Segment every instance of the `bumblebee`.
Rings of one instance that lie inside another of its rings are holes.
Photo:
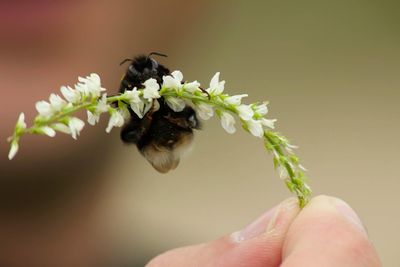
[[[178,166],[181,156],[189,149],[193,139],[193,130],[200,129],[200,123],[193,108],[187,105],[181,112],[175,112],[168,106],[163,97],[158,99],[158,105],[155,100],[152,108],[140,119],[129,107],[130,119],[123,127],[120,136],[123,142],[129,144],[135,144],[140,152],[155,169],[161,173],[165,173],[176,168]],[[119,92],[121,93],[134,88],[144,88],[143,83],[150,78],[156,79],[161,89],[162,77],[170,74],[170,70],[151,57],[154,55],[166,57],[166,55],[154,52],[146,56],[142,55],[131,59],[125,59],[120,65],[130,61],[130,64],[121,81]]]

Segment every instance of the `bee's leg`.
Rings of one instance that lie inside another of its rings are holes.
[[[203,93],[207,94],[209,101],[211,98],[210,94],[204,89],[205,88],[200,87],[199,88]]]

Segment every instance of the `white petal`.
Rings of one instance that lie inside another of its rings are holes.
[[[40,115],[47,117],[52,115],[52,111],[50,103],[49,103],[46,101],[38,101],[35,106]]]
[[[99,114],[103,113],[107,112],[110,106],[111,105],[107,104],[107,94],[103,94],[101,99],[99,100],[97,105],[96,106],[96,114],[101,115]]]
[[[19,147],[18,142],[14,141],[11,144],[10,150],[8,156],[9,160],[12,160],[14,158],[18,151]]]
[[[233,134],[236,130],[235,125],[235,121],[234,117],[230,114],[226,112],[223,112],[221,116],[221,124],[222,126],[228,133]]]
[[[63,100],[60,96],[53,93],[52,93],[49,98],[50,104],[53,110],[58,111],[60,111],[66,104],[65,100]]]
[[[107,127],[106,130],[107,133],[110,133],[113,127],[122,127],[124,123],[124,119],[122,115],[119,111],[114,111],[111,116]]]
[[[268,112],[267,102],[265,102],[261,104],[257,106],[256,105],[255,112],[258,114],[262,116],[265,116]]]
[[[236,95],[227,97],[224,101],[228,104],[234,105],[237,106],[241,104],[241,99],[248,96],[247,94],[242,94],[240,95]]]
[[[173,77],[169,76],[164,76],[163,79],[163,86],[167,88],[175,89],[179,89],[182,86],[180,81],[179,81]]]
[[[74,104],[79,102],[81,100],[81,96],[79,91],[75,90],[70,87],[62,86],[60,89],[61,92],[64,98],[69,102]]]
[[[275,128],[274,123],[278,120],[276,119],[268,119],[262,118],[261,121],[262,125],[266,127],[270,127],[269,128],[273,129]]]
[[[124,119],[124,121],[128,121],[126,120],[130,119],[131,116],[129,111],[127,107],[125,106],[122,107],[121,106],[119,110],[121,114]]]
[[[218,87],[219,81],[220,72],[217,72],[212,78],[210,82],[210,88],[214,88]]]
[[[99,122],[100,116],[97,114],[95,114],[89,111],[87,111],[87,115],[88,119],[87,120],[90,125],[94,125]]]
[[[137,103],[141,102],[141,100],[139,96],[139,92],[136,87],[131,90],[128,90],[124,92],[123,97],[124,97],[131,103]]]
[[[220,73],[218,71],[213,77],[210,82],[210,86],[207,90],[207,92],[211,93],[215,95],[219,95],[220,94],[224,91],[224,87],[225,81],[219,81],[219,77]]]
[[[149,101],[160,97],[159,92],[159,85],[155,79],[151,78],[149,79],[143,83],[145,87],[145,88],[143,91],[143,97]]]
[[[56,123],[52,125],[52,128],[57,131],[67,134],[71,134],[71,132],[68,126],[62,123]]]
[[[239,111],[239,115],[243,120],[247,121],[251,119],[252,119],[253,115],[254,115],[254,111],[252,109],[249,105],[241,105],[237,107],[238,113]]]
[[[74,117],[69,120],[68,125],[70,129],[71,133],[71,136],[75,139],[77,139],[77,137],[80,133],[80,132],[83,128],[85,124],[83,121],[75,117]]]
[[[174,76],[174,80],[175,79],[179,82],[181,83],[183,79],[183,75],[181,71],[177,70],[173,71],[171,74],[173,78]]]
[[[248,120],[246,123],[251,134],[257,137],[263,137],[264,133],[264,131],[262,125],[260,121],[258,121],[251,119],[252,120]]]
[[[197,81],[192,81],[194,82],[186,83],[184,86],[184,87],[188,92],[192,93],[196,91],[200,90],[200,86],[201,86],[199,82]]]
[[[17,121],[17,127],[20,129],[26,129],[27,126],[25,122],[25,117],[24,113],[20,113],[20,114]]]
[[[140,119],[142,119],[144,115],[143,111],[144,107],[144,103],[142,102],[137,102],[139,103],[132,102],[130,105],[131,108]]]
[[[202,120],[207,120],[211,118],[214,114],[214,112],[213,107],[207,104],[202,103],[198,105],[197,104],[196,109],[198,114],[200,118],[204,119]]]
[[[168,97],[164,99],[166,100],[166,102],[171,109],[176,112],[180,112],[184,109],[186,104],[185,101],[179,98],[173,97]]]
[[[55,130],[52,128],[48,126],[44,126],[39,129],[39,130],[46,135],[50,137],[54,137],[56,134]]]

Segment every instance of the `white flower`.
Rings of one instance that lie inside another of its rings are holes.
[[[217,72],[213,77],[210,82],[210,87],[207,89],[206,90],[207,92],[214,95],[218,95],[222,93],[224,90],[225,81],[219,81],[220,72]]]
[[[163,76],[163,86],[167,88],[175,89],[178,91],[182,88],[183,84],[182,86],[183,74],[179,71],[177,70],[173,72],[172,71],[171,75],[165,76]]]
[[[261,121],[257,120],[249,119],[251,120],[246,121],[246,124],[251,134],[257,137],[263,137],[264,133],[263,127],[261,123]]]
[[[196,109],[198,114],[203,120],[207,120],[211,118],[214,114],[214,112],[213,107],[207,104],[203,103],[202,103],[198,105],[197,104]]]
[[[185,83],[184,85],[184,89],[189,92],[192,93],[196,91],[200,90],[200,83],[197,81],[192,81],[194,82]]]
[[[239,106],[238,105],[237,110],[239,113],[240,118],[246,121],[251,120],[254,114],[254,111],[252,109],[249,105],[245,105],[243,104]]]
[[[134,90],[126,90],[123,95],[129,102],[131,108],[139,118],[143,118],[144,114],[143,112],[144,108],[144,104],[139,94],[140,94],[136,87],[132,89]]]
[[[267,106],[268,102],[265,102],[261,104],[256,106],[255,107],[254,109],[255,113],[261,116],[265,116],[268,112],[268,108]]]
[[[261,124],[266,127],[270,127],[269,128],[273,129],[275,128],[274,123],[278,120],[276,119],[268,119],[262,118],[261,120]]]
[[[68,86],[62,86],[60,89],[61,92],[64,98],[69,102],[73,104],[76,104],[81,101],[81,95],[79,91],[75,90]]]
[[[124,103],[123,105],[119,107],[119,110],[121,114],[124,119],[125,122],[127,120],[130,119],[131,116],[129,111],[126,105]]]
[[[107,105],[107,94],[103,94],[101,99],[99,100],[97,105],[96,106],[96,113],[100,114],[108,111],[109,107],[110,107],[108,103]]]
[[[27,127],[27,126],[25,122],[25,117],[24,113],[20,113],[20,114],[17,121],[16,128],[17,129],[26,129]]]
[[[232,134],[236,131],[235,124],[235,120],[233,116],[230,113],[226,112],[222,112],[221,117],[221,124],[224,129],[229,133]]]
[[[248,96],[247,94],[243,94],[239,95],[236,95],[227,97],[224,101],[228,104],[238,106],[241,104],[241,99]]]
[[[40,115],[46,117],[50,117],[53,113],[50,103],[47,103],[49,102],[42,100],[44,101],[38,101],[35,106]]]
[[[17,153],[19,148],[18,142],[17,140],[13,140],[11,144],[11,146],[8,156],[9,160],[13,159]]]
[[[83,128],[85,124],[83,121],[75,117],[74,117],[69,120],[68,124],[69,130],[70,128],[71,135],[73,139],[77,139],[77,137],[80,133],[80,132]]]
[[[63,100],[60,96],[53,93],[52,93],[49,98],[50,103],[51,107],[52,110],[56,112],[60,111],[63,107],[67,104],[65,100]]]
[[[56,134],[55,130],[52,128],[48,126],[45,126],[41,127],[37,130],[44,134],[50,137],[54,137]]]
[[[166,97],[165,100],[168,105],[172,110],[176,112],[180,112],[184,109],[186,104],[185,101],[179,98],[173,97]]]
[[[89,124],[93,126],[97,123],[99,122],[100,118],[100,114],[92,113],[91,111],[87,111],[87,115],[88,119],[87,120]]]
[[[51,126],[54,130],[67,134],[71,134],[70,128],[66,125],[62,123],[55,123]]]
[[[76,85],[76,89],[86,95],[90,95],[93,97],[91,98],[96,98],[100,97],[102,91],[105,91],[105,89],[101,87],[101,81],[99,75],[95,73],[93,73],[86,77],[87,78],[78,77],[78,81],[81,82]]]
[[[147,80],[142,84],[145,86],[145,87],[143,91],[143,97],[149,101],[147,102],[151,102],[152,99],[160,98],[159,91],[160,87],[156,80],[152,78],[151,78]]]
[[[124,123],[124,119],[121,113],[117,110],[113,110],[107,127],[106,130],[107,133],[110,133],[113,127],[122,127]]]

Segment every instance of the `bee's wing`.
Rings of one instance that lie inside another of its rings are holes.
[[[146,146],[142,151],[143,156],[150,162],[155,169],[161,173],[165,173],[176,168],[179,164],[180,158],[174,151],[169,149],[165,147],[160,147],[153,143],[153,144]]]

